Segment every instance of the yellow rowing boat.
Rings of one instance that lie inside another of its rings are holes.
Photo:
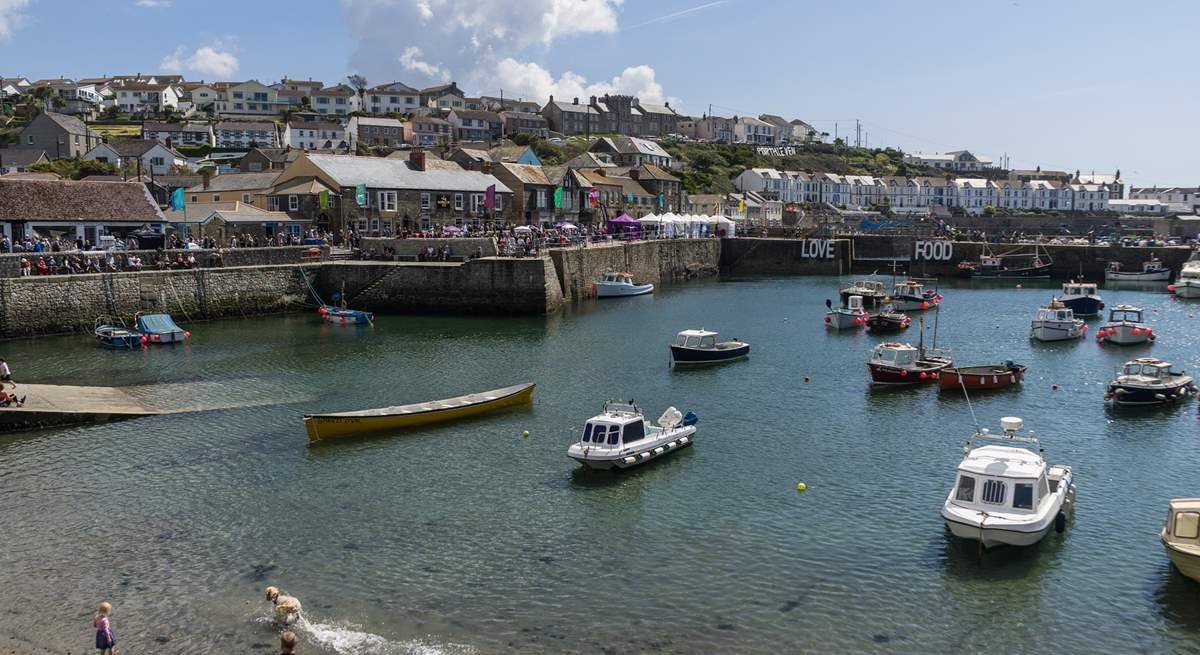
[[[310,441],[374,431],[405,428],[458,419],[491,411],[509,406],[531,402],[535,385],[530,383],[440,400],[374,409],[337,413],[305,415],[304,422]]]

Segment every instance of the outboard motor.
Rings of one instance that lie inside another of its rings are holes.
[[[682,425],[686,426],[690,426],[695,425],[698,421],[698,416],[693,412],[689,410],[683,417],[682,421]]]

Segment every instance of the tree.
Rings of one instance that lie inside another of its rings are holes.
[[[92,175],[118,175],[118,170],[113,164],[92,160],[84,160],[77,157],[36,163],[30,166],[29,170],[36,172],[50,172],[72,180],[79,180]]]
[[[353,74],[348,76],[347,75],[347,80],[353,88],[355,88],[360,99],[360,108],[365,107],[365,92],[368,85],[367,79],[363,75],[357,74]]]

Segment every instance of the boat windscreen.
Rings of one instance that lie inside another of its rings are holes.
[[[645,438],[644,421],[635,421],[624,426],[623,443],[627,445]]]

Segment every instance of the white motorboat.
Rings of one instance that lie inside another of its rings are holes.
[[[1196,250],[1184,264],[1178,278],[1174,284],[1169,287],[1177,297],[1190,299],[1195,298],[1200,298],[1200,250]]]
[[[1097,341],[1103,343],[1110,343],[1118,345],[1134,345],[1154,341],[1156,337],[1151,328],[1144,323],[1142,309],[1131,305],[1119,304],[1110,310],[1109,321],[1103,324],[1096,334]]]
[[[924,311],[938,306],[942,297],[934,290],[926,290],[923,284],[913,279],[909,279],[893,285],[891,300],[894,310],[902,312],[909,311]]]
[[[568,456],[591,469],[630,468],[693,445],[696,417],[690,412],[685,416],[673,407],[667,409],[655,425],[645,420],[641,411],[633,402],[609,401],[604,406],[602,413],[589,419],[579,440],[568,448]]]
[[[619,272],[611,272],[606,274],[592,286],[598,298],[635,296],[652,293],[654,289],[654,284],[635,284],[631,273]]]
[[[1087,329],[1083,320],[1075,318],[1072,310],[1057,300],[1052,300],[1048,305],[1039,309],[1036,316],[1031,322],[1031,338],[1044,342],[1077,339],[1081,337]]]
[[[985,548],[1000,545],[1027,546],[1038,543],[1052,527],[1061,533],[1073,506],[1075,495],[1072,472],[1070,466],[1046,464],[1040,443],[1032,432],[1021,436],[1022,419],[1014,417],[1001,418],[1003,435],[994,435],[982,427],[969,439],[964,449],[965,457],[959,465],[956,482],[946,499],[942,511],[942,517],[953,535],[960,538],[980,541]],[[976,445],[982,441],[996,441],[1007,445]]]
[[[1162,262],[1152,255],[1148,261],[1143,262],[1141,271],[1122,271],[1120,262],[1112,261],[1106,270],[1105,275],[1106,282],[1158,282],[1169,281],[1171,276],[1171,270],[1163,267]]]
[[[869,316],[863,307],[863,296],[853,295],[848,297],[845,307],[833,307],[831,301],[827,299],[826,304],[828,310],[824,320],[827,326],[836,330],[858,328],[865,325]]]
[[[1192,377],[1183,371],[1175,371],[1171,363],[1154,358],[1140,358],[1127,362],[1110,383],[1104,395],[1105,399],[1117,405],[1161,405],[1187,400],[1195,395],[1198,390]]]
[[[850,296],[855,295],[861,296],[865,305],[874,307],[883,302],[887,295],[883,282],[876,280],[860,280],[853,281],[850,285],[839,290],[839,295],[842,303],[846,305]]]
[[[1070,281],[1062,285],[1062,295],[1056,298],[1073,311],[1075,316],[1098,316],[1105,306],[1096,284],[1092,283]]]
[[[1160,538],[1173,565],[1185,576],[1200,583],[1200,498],[1178,498],[1169,500],[1169,512],[1167,521],[1160,533]]]

